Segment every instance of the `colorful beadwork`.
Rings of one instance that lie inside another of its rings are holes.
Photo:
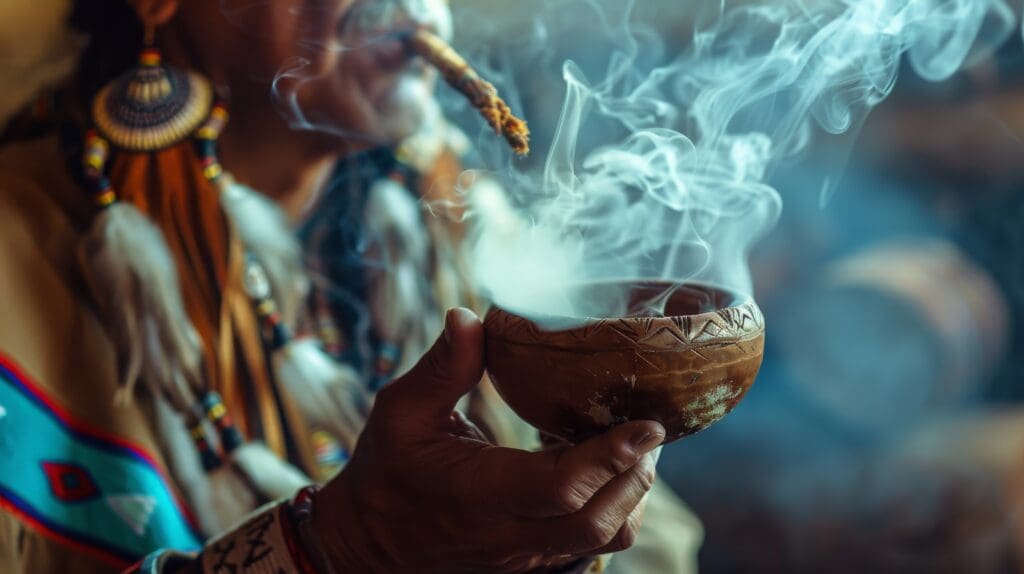
[[[247,257],[244,279],[245,288],[263,328],[268,335],[267,339],[272,350],[276,350],[282,348],[294,337],[283,321],[272,297],[269,279],[263,267],[253,256]]]
[[[213,91],[208,81],[198,74],[163,65],[159,54],[154,48],[146,48],[140,54],[138,66],[103,88],[94,100],[92,112],[93,121],[100,133],[118,148],[130,151],[154,151],[162,149],[186,139],[209,118],[213,99]]]
[[[196,446],[203,467],[205,471],[210,472],[220,467],[223,462],[211,444],[202,420],[200,420],[190,427],[190,434]]]
[[[94,196],[94,201],[99,208],[107,207],[117,202],[117,196],[112,187],[108,187]]]
[[[105,208],[117,202],[117,196],[106,175],[106,169],[110,154],[110,144],[94,130],[90,130],[86,133],[82,160],[83,174],[93,196],[93,201],[98,207]]]
[[[319,476],[330,477],[336,474],[348,460],[348,454],[333,435],[323,430],[314,430],[310,438]]]
[[[196,135],[197,139],[211,141],[216,141],[227,124],[229,117],[226,105],[222,102],[218,101],[214,105],[206,122],[201,126]]]
[[[219,432],[222,450],[226,453],[230,453],[240,446],[244,442],[240,433],[234,425],[232,420],[223,401],[218,393],[211,391],[203,397],[202,402],[207,418]]]
[[[86,173],[95,177],[100,175],[103,171],[109,155],[109,144],[93,130],[87,132],[85,140],[85,152],[83,158],[83,162]]]
[[[196,148],[203,170],[204,177],[214,182],[224,175],[224,170],[219,161],[216,146],[216,141],[226,126],[229,118],[226,105],[219,101],[214,104],[206,121],[196,132]]]

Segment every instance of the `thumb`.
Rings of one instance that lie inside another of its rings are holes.
[[[447,312],[444,331],[431,348],[410,371],[391,385],[394,394],[400,395],[402,403],[400,407],[406,415],[419,415],[436,420],[448,421],[457,401],[474,387],[482,379],[484,367],[484,339],[482,323],[475,313],[465,308],[454,308]]]

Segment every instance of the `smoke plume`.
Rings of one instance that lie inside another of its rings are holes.
[[[480,283],[497,304],[539,318],[552,315],[572,318],[619,316],[627,312],[624,294],[603,288],[598,298],[587,284],[642,280],[712,283],[752,297],[747,258],[751,246],[772,227],[781,210],[780,194],[769,184],[777,167],[795,160],[818,137],[856,132],[872,109],[891,93],[904,57],[916,74],[937,82],[997,48],[1011,33],[1015,16],[1003,0],[786,0],[741,4],[723,2],[702,17],[685,52],[663,58],[651,33],[632,20],[634,4],[571,0],[547,3],[546,11],[570,5],[596,15],[600,36],[616,44],[603,78],[593,83],[572,60],[561,66],[566,90],[560,118],[544,167],[500,172],[511,202],[484,186],[473,191],[477,224],[472,258]],[[589,123],[616,122],[626,137],[580,145]],[[583,40],[593,35],[540,22],[545,35],[571,34]],[[518,208],[521,217],[508,217],[507,207]],[[826,181],[820,191],[823,202],[831,189]],[[698,9],[689,2],[678,10]]]

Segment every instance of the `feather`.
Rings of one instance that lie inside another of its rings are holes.
[[[154,395],[151,399],[152,417],[158,441],[176,485],[181,489],[189,508],[195,513],[201,532],[207,536],[214,536],[222,533],[254,510],[261,503],[261,497],[254,493],[252,486],[242,474],[231,465],[224,465],[209,473],[202,468],[195,446],[187,429],[188,425],[181,413],[159,397]]]
[[[287,325],[293,325],[309,287],[303,267],[301,248],[281,209],[271,200],[246,186],[226,178],[221,187],[221,204],[244,245],[265,269],[271,284],[275,301]]]
[[[274,353],[273,361],[278,379],[283,382],[288,392],[311,423],[330,432],[351,450],[363,425],[368,399],[354,371],[337,363],[320,350],[313,340],[291,341]],[[270,200],[244,185],[228,180],[222,187],[222,204],[244,244],[266,272],[277,304],[287,324],[293,323],[308,287],[301,257],[301,249],[290,228],[282,211]]]
[[[288,392],[311,424],[331,433],[352,453],[369,409],[369,397],[355,371],[338,363],[328,356],[310,339],[299,339],[291,341],[275,353],[273,358],[277,375],[284,384]]]
[[[131,204],[118,202],[99,213],[79,247],[79,260],[116,347],[121,381],[119,400],[130,400],[140,376],[155,386],[179,409],[186,409],[195,402],[201,383],[201,342],[184,308],[173,259],[159,229]]]
[[[249,442],[233,450],[230,456],[233,470],[239,473],[267,500],[275,500],[294,496],[297,491],[311,483],[311,479],[292,465],[282,460],[260,442]]]
[[[166,456],[169,469],[197,518],[202,532],[208,536],[221,534],[240,521],[267,500],[275,500],[294,495],[296,491],[312,481],[302,472],[279,458],[262,444],[257,442],[246,443],[231,452],[226,463],[211,471],[206,471],[202,467],[184,417],[159,397],[154,397],[151,403],[154,426],[162,451]],[[207,422],[207,431],[213,431]]]
[[[420,205],[406,188],[389,179],[382,179],[372,185],[367,201],[364,218],[370,245],[367,254],[369,265],[374,271],[370,273],[369,305],[377,333],[383,340],[395,343],[401,342],[401,361],[397,370],[404,372],[429,344],[430,338],[440,330],[439,320],[435,320],[432,306],[432,298],[426,278],[431,277],[430,240],[423,222]]]

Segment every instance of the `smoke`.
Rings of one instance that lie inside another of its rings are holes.
[[[773,226],[781,210],[780,194],[769,184],[777,167],[796,160],[818,136],[856,133],[872,109],[891,93],[903,58],[924,79],[939,82],[997,47],[1010,35],[1016,19],[1003,0],[786,0],[738,5],[723,2],[698,25],[687,50],[654,64],[661,45],[632,19],[634,3],[607,3],[593,0],[548,3],[585,9],[597,16],[599,34],[616,44],[601,82],[593,84],[571,59],[562,66],[566,99],[544,166],[506,174],[511,205],[486,187],[472,192],[477,222],[472,257],[478,280],[497,304],[537,318],[619,316],[627,312],[625,293],[602,297],[581,297],[589,284],[659,280],[671,285],[704,281],[752,297],[747,258],[751,246]],[[583,146],[580,135],[592,122],[616,121],[626,137]],[[557,30],[548,22],[538,28],[548,35],[568,34],[589,38],[579,30]],[[822,202],[828,199],[830,181],[820,190]],[[507,216],[510,207],[519,208],[520,218]]]

